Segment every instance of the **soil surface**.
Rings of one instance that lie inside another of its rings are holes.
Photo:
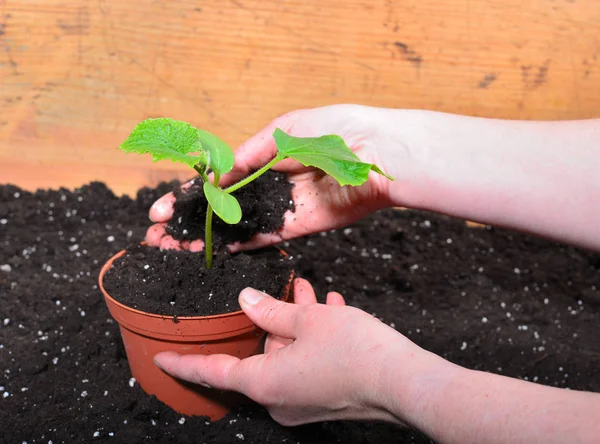
[[[269,170],[255,180],[232,194],[238,199],[242,210],[242,219],[238,224],[232,225],[227,224],[215,215],[213,219],[213,247],[218,248],[237,241],[244,242],[250,239],[256,233],[272,233],[277,231],[282,227],[284,214],[288,210],[295,211],[291,191],[293,187],[284,174]],[[205,223],[207,204],[202,187],[202,181],[198,179],[193,179],[190,186],[184,190],[177,187],[175,191],[176,198],[173,217],[166,229],[167,233],[172,235],[175,239],[183,241],[200,239],[204,239]]]
[[[239,293],[246,287],[255,288],[277,297],[281,297],[289,281],[293,266],[291,257],[285,257],[275,248],[234,255],[219,253],[214,256],[213,268],[209,270],[205,268],[205,255],[201,253],[192,253],[188,251],[162,251],[157,248],[146,247],[138,244],[130,246],[124,256],[116,260],[104,277],[104,287],[113,298],[126,305],[150,313],[174,316],[206,316],[241,310],[238,300]]]
[[[131,378],[116,323],[111,319],[96,283],[101,265],[114,253],[141,240],[148,226],[147,210],[155,199],[171,189],[172,184],[140,191],[136,199],[117,198],[103,185],[95,183],[72,192],[65,190],[28,193],[12,186],[0,186],[0,443],[176,442],[183,443],[431,443],[420,433],[380,423],[356,422],[332,422],[289,428],[277,425],[262,407],[253,404],[235,411],[222,420],[211,424],[203,418],[182,417],[143,392]],[[339,290],[351,304],[369,311],[420,345],[460,365],[554,386],[600,392],[600,255],[518,233],[494,228],[468,228],[460,221],[423,212],[389,210],[375,214],[350,227],[289,242],[284,246],[297,262],[297,273],[313,282],[321,296],[328,290]]]

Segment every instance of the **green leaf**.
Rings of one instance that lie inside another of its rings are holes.
[[[174,162],[181,162],[193,167],[198,164],[205,166],[209,157],[202,147],[198,130],[188,123],[167,118],[157,118],[155,119],[148,119],[138,124],[126,140],[120,145],[120,149],[127,153],[134,152],[141,154],[150,153],[154,161],[168,159]]]
[[[346,185],[359,186],[368,180],[368,175],[371,170],[393,180],[391,176],[387,175],[376,165],[362,162],[350,149],[341,137],[333,134],[315,138],[301,138],[290,136],[278,128],[273,133],[280,159],[293,158],[304,165],[319,168],[337,180],[342,186]]]
[[[229,224],[236,224],[241,221],[242,213],[239,203],[235,197],[221,189],[216,187],[209,182],[205,182],[203,188],[205,196],[216,214],[224,221]]]
[[[203,130],[198,130],[201,145],[209,154],[209,164],[211,169],[220,175],[224,175],[233,169],[235,159],[233,151],[229,145],[213,134]]]

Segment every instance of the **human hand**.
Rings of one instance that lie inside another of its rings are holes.
[[[404,395],[396,393],[395,387],[401,387],[405,393],[410,393],[413,384],[420,389],[428,384],[416,379],[430,376],[430,369],[439,368],[432,363],[431,355],[385,324],[367,313],[356,308],[345,306],[343,298],[337,293],[328,294],[327,305],[317,304],[315,294],[309,283],[301,278],[294,282],[296,304],[285,303],[253,289],[245,289],[240,295],[240,305],[254,323],[269,333],[264,353],[241,360],[229,355],[181,355],[171,352],[158,353],[155,358],[156,364],[166,372],[178,378],[212,388],[237,391],[266,406],[274,419],[284,425],[295,425],[319,421],[347,419],[376,419],[403,423],[405,419],[400,409],[395,408],[397,403],[403,404]]]
[[[328,134],[339,134],[362,161],[377,164],[399,181],[406,176],[409,154],[407,149],[394,131],[398,124],[392,122],[391,114],[397,111],[354,105],[336,105],[320,108],[294,111],[276,119],[260,132],[242,145],[235,151],[236,161],[233,171],[221,178],[221,184],[226,186],[240,179],[269,162],[276,155],[276,146],[272,136],[274,129],[278,127],[296,137],[315,137]],[[368,182],[358,187],[342,187],[332,178],[313,168],[305,167],[289,158],[275,165],[274,170],[287,173],[290,182],[295,183],[291,193],[297,210],[285,213],[283,229],[277,233],[258,235],[247,243],[229,247],[232,251],[266,246],[283,240],[340,227],[349,224],[374,211],[392,205],[389,179],[375,173],[371,174]],[[165,233],[165,225],[172,217],[175,197],[172,192],[156,201],[150,211],[150,219],[157,223],[148,230],[146,240],[149,245],[164,248],[188,248],[196,251],[202,249],[203,242],[179,243]],[[400,165],[404,168],[404,177],[401,173]]]

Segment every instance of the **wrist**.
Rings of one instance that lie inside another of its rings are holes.
[[[428,111],[414,110],[379,109],[377,117],[377,134],[375,138],[377,145],[377,152],[381,158],[380,163],[385,168],[387,173],[395,177],[394,181],[381,181],[382,193],[389,207],[397,207],[424,208],[427,204],[426,192],[428,187],[425,185],[436,175],[432,171],[433,159],[437,164],[443,154],[438,148],[438,144],[432,143],[431,136],[437,113]]]
[[[442,407],[445,393],[450,392],[455,382],[465,378],[468,370],[452,363],[411,343],[410,344],[415,349],[398,353],[389,362],[380,387],[383,401],[382,407],[399,423],[413,427],[424,432],[428,432],[434,429],[437,422],[438,413]]]

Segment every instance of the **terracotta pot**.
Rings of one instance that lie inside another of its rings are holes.
[[[173,351],[183,354],[227,354],[243,358],[259,353],[262,349],[265,333],[256,327],[242,311],[209,316],[178,317],[176,323],[173,316],[160,315],[148,313],[125,306],[111,297],[104,288],[103,279],[115,260],[125,254],[127,250],[122,250],[107,261],[101,270],[99,277],[99,285],[112,316],[118,322],[132,375],[146,393],[153,395],[176,411],[189,416],[208,416],[213,421],[222,418],[236,405],[248,400],[237,393],[220,391],[202,387],[173,378],[155,365],[153,359],[158,352]],[[282,300],[288,299],[293,278],[293,271],[284,293]]]

